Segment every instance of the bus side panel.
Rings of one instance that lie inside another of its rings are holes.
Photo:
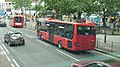
[[[48,41],[49,39],[49,33],[42,31],[41,30],[40,35],[41,35],[43,39]]]
[[[56,35],[54,35],[54,44],[58,45],[58,42],[61,41],[62,43],[62,47],[67,48],[67,39]]]
[[[69,49],[68,48],[67,43],[68,39],[64,38],[62,38],[62,47]]]
[[[58,41],[61,40],[59,36],[55,35],[54,36],[54,44],[58,45]]]

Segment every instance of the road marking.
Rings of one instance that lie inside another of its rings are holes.
[[[81,61],[77,59],[61,51],[57,49],[56,49],[58,52],[63,54],[69,57],[70,58],[71,58],[76,61]]]
[[[16,67],[12,64],[11,65],[12,67]]]
[[[1,39],[0,41],[1,43]]]
[[[1,55],[4,53],[2,52],[0,54]]]
[[[4,51],[3,52],[6,56],[6,52]]]
[[[3,51],[3,48],[4,47],[0,46],[0,47]]]
[[[30,38],[34,38],[31,36],[26,34],[24,34]]]
[[[10,61],[10,58],[7,56],[8,61]]]
[[[15,60],[14,58],[13,61],[17,67],[20,67],[18,64]]]
[[[5,55],[6,55],[6,53],[1,45],[0,47]]]
[[[4,45],[3,43],[2,45],[7,53],[9,53],[9,52],[5,46]]]
[[[50,46],[45,43],[39,40],[35,40],[37,41],[45,45],[46,46]]]

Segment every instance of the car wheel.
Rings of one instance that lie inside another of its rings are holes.
[[[58,41],[58,48],[62,49],[62,42],[60,41]]]

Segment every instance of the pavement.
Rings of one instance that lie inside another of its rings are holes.
[[[103,34],[97,34],[97,38],[100,38],[101,42],[100,40],[100,44],[98,44],[98,46],[96,50],[100,52],[102,52],[106,54],[108,54],[120,59],[120,35],[106,35],[106,43],[104,43],[104,39],[105,35]],[[104,46],[104,49],[98,47],[103,46]]]

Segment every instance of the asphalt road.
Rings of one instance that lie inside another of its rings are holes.
[[[0,30],[0,36],[1,44],[3,44],[6,48],[6,52],[11,61],[9,62],[11,63],[16,67],[70,67],[70,65],[74,62],[78,61],[97,60],[102,60],[100,61],[105,60],[111,59],[114,58],[110,56],[102,53],[100,53],[96,51],[91,51],[75,53],[71,52],[67,50],[62,49],[58,49],[58,47],[53,45],[54,44],[49,43],[45,41],[42,41],[36,37],[36,32],[31,30],[29,30],[25,28],[13,28],[9,26],[7,28],[1,27]],[[5,43],[4,44],[4,40],[3,38],[5,33],[9,32],[7,31],[18,31],[22,32],[23,35],[25,39],[25,45],[23,46],[15,46],[9,47],[9,45]]]

